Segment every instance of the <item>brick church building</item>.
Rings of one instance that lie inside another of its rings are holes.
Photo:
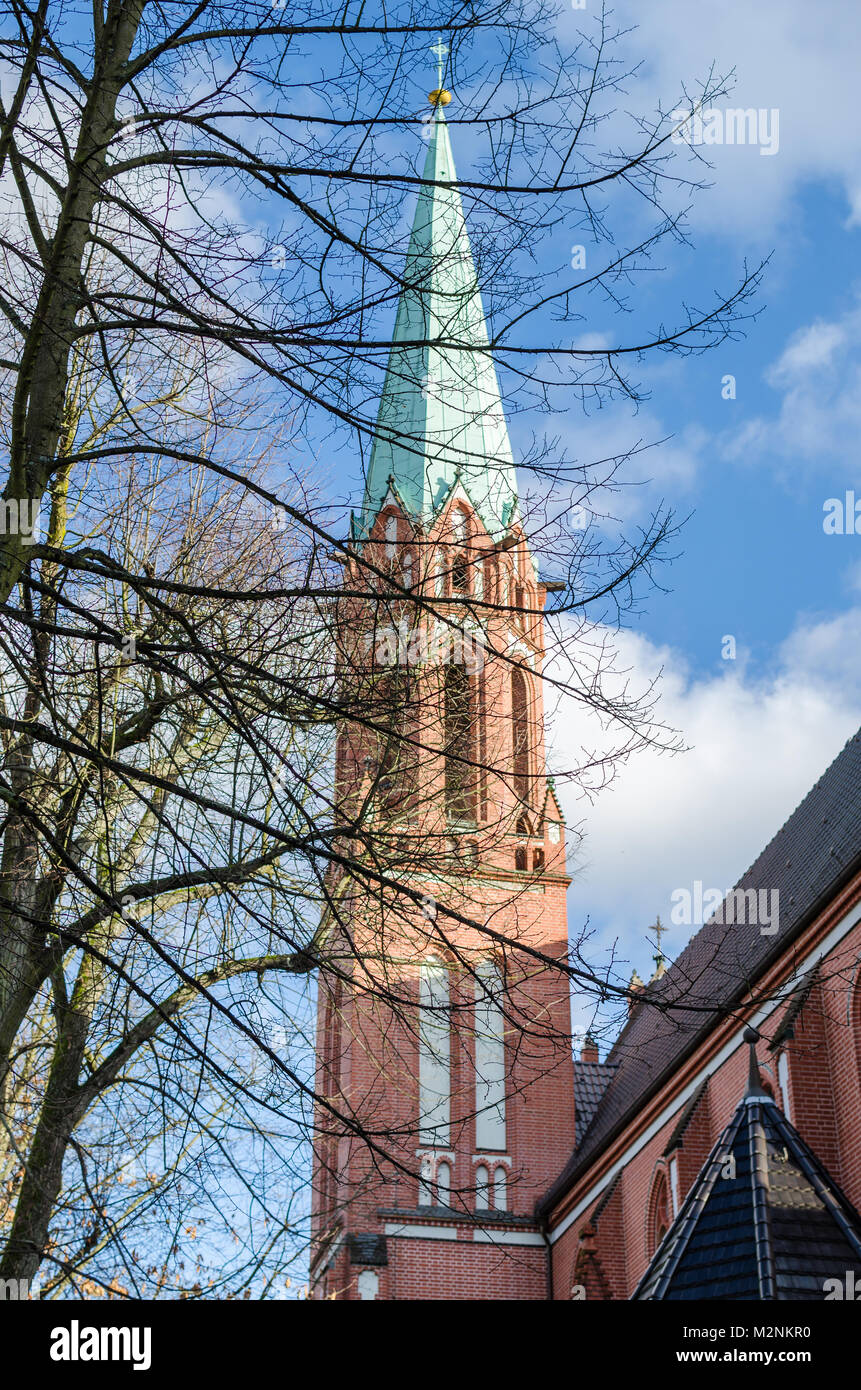
[[[449,94],[437,90],[423,186],[419,195],[363,505],[353,524],[353,558],[345,566],[342,657],[365,688],[400,704],[400,756],[373,716],[345,723],[338,735],[335,797],[345,814],[363,806],[424,845],[449,845],[452,874],[416,860],[412,893],[395,914],[372,894],[331,886],[327,941],[345,967],[320,978],[317,1032],[317,1116],[313,1179],[312,1297],[341,1299],[781,1299],[842,1297],[861,1277],[861,733],[856,734],[731,893],[670,966],[660,956],[651,982],[631,981],[628,1020],[603,1060],[590,1037],[575,1058],[571,1043],[567,929],[565,824],[545,763],[542,667],[547,584],[536,571],[518,502],[516,476],[443,111]],[[762,894],[779,894],[779,920],[763,930],[753,909]],[[398,581],[387,597],[361,598],[376,574]]]

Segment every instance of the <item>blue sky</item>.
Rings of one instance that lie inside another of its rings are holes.
[[[685,76],[692,78],[714,59],[721,70],[736,69],[737,85],[725,105],[780,110],[780,145],[773,157],[742,147],[711,147],[713,188],[699,196],[692,219],[697,250],[666,259],[667,271],[646,289],[647,296],[691,296],[731,279],[741,260],[771,256],[759,302],[764,308],[745,339],[693,360],[662,362],[645,377],[652,397],[637,415],[614,409],[603,426],[570,420],[569,431],[594,442],[601,434],[674,439],[639,461],[632,471],[654,480],[641,501],[660,494],[690,518],[668,578],[672,592],[654,596],[621,645],[634,673],[664,670],[661,712],[685,737],[692,750],[676,758],[636,758],[593,806],[569,794],[568,815],[586,821],[581,873],[569,895],[573,929],[588,916],[602,946],[618,938],[623,955],[644,974],[651,965],[645,931],[657,912],[668,922],[670,892],[695,880],[726,889],[738,878],[861,722],[861,535],[824,535],[823,502],[861,488],[858,454],[861,250],[861,137],[855,115],[861,48],[861,15],[849,4],[803,5],[792,0],[698,6],[661,0],[648,6],[617,4],[617,17],[641,24],[628,43],[645,58],[641,87],[631,91],[631,108]],[[561,719],[554,739],[561,766],[577,741]],[[721,642],[726,633],[737,638],[736,661],[721,660]],[[672,956],[684,945],[685,929],[675,928],[665,943]],[[721,399],[721,378],[736,376],[736,400]]]
[[[857,75],[861,67],[861,15],[847,0],[725,0],[718,6],[679,0],[617,0],[615,16],[629,59],[641,63],[610,129],[622,145],[636,115],[672,108],[683,82],[693,92],[712,64],[723,74],[735,69],[735,87],[717,106],[778,112],[779,143],[769,156],[756,145],[710,145],[710,188],[696,196],[690,218],[693,249],[666,243],[632,293],[633,314],[615,318],[594,298],[580,332],[599,343],[632,340],[646,327],[676,319],[680,303],[709,304],[715,290],[732,290],[744,267],[770,257],[747,336],[697,358],[654,358],[635,374],[649,395],[636,413],[620,404],[586,415],[576,406],[551,418],[532,412],[510,417],[515,456],[526,450],[532,430],[558,432],[571,454],[584,461],[665,439],[625,468],[633,487],[613,504],[629,529],[661,498],[688,520],[662,584],[618,638],[619,662],[642,685],[661,671],[659,717],[680,732],[690,751],[674,757],[643,753],[622,766],[612,787],[590,798],[571,784],[561,789],[568,820],[586,831],[569,900],[572,932],[588,921],[598,951],[617,943],[625,974],[650,971],[648,929],[658,912],[668,922],[673,891],[696,881],[726,890],[739,878],[861,722],[861,535],[825,535],[824,501],[861,488],[858,442],[861,413],[861,128],[857,119]],[[570,702],[550,720],[550,764],[568,770],[609,737]],[[361,472],[355,451],[312,439],[315,481],[336,506],[360,499]],[[477,93],[456,84],[449,115],[459,176],[468,179],[482,154],[480,129],[456,124]],[[561,223],[540,258],[570,278],[570,247],[586,240],[579,228]],[[598,0],[586,0],[584,9],[560,6],[557,29],[563,46],[594,24]],[[417,134],[394,130],[380,141],[396,163],[408,158],[420,169],[425,149]],[[617,234],[630,245],[646,227],[641,204],[617,203]],[[677,927],[665,942],[669,955],[678,954],[687,933]],[[414,206],[405,198],[400,231],[406,235]],[[725,376],[735,377],[735,399],[723,399]],[[721,657],[726,636],[735,638],[735,659]],[[391,332],[394,307],[378,328]]]
[[[742,874],[861,721],[861,535],[825,536],[822,503],[853,488],[861,500],[858,442],[861,345],[861,137],[856,116],[856,81],[861,59],[861,20],[850,4],[728,0],[717,7],[658,0],[646,6],[624,2],[615,7],[619,25],[640,25],[625,41],[627,53],[644,64],[622,108],[647,113],[709,69],[736,70],[736,88],[721,105],[779,112],[779,146],[773,155],[740,145],[710,147],[712,187],[698,196],[690,219],[695,250],[667,246],[654,262],[664,270],[640,279],[630,324],[611,319],[598,303],[583,332],[615,340],[673,314],[680,301],[707,303],[714,289],[734,286],[743,266],[771,256],[757,304],[762,311],[743,339],[694,359],[657,358],[638,375],[650,398],[636,412],[620,405],[585,416],[577,407],[553,419],[524,413],[511,421],[516,456],[534,429],[558,429],[572,453],[587,460],[643,442],[672,438],[627,465],[627,478],[642,484],[620,502],[626,523],[635,523],[661,497],[689,519],[675,564],[661,577],[671,592],[655,593],[619,640],[621,660],[643,682],[662,669],[660,716],[680,731],[690,751],[674,758],[642,754],[623,767],[613,787],[591,800],[564,788],[567,815],[587,832],[569,905],[574,932],[588,919],[600,950],[617,941],[622,958],[646,975],[651,967],[647,931],[657,912],[668,922],[671,892],[696,880],[725,890]],[[572,767],[584,746],[601,746],[602,734],[576,709],[564,708],[551,723],[551,759],[560,769]],[[456,100],[449,112],[459,175],[469,177],[474,131],[458,133]],[[564,268],[582,233],[561,225],[543,258]],[[585,10],[559,12],[562,42],[592,22],[589,0]],[[670,956],[682,948],[684,929],[676,928],[665,943]],[[722,398],[722,378],[735,376],[736,399]],[[723,638],[735,637],[736,659],[722,660]]]

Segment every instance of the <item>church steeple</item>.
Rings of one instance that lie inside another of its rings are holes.
[[[443,108],[451,95],[440,88],[430,95],[434,111],[430,142],[407,255],[392,345],[378,416],[378,434],[372,449],[358,534],[366,534],[392,485],[407,514],[425,523],[437,513],[458,480],[463,484],[481,520],[496,541],[507,531],[515,511],[517,498],[515,469],[484,314]]]

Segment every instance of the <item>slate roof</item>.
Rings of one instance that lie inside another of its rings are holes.
[[[574,1060],[575,1115],[576,1131],[579,1136],[585,1136],[595,1114],[602,1096],[616,1068],[613,1063]]]
[[[763,935],[756,923],[725,924],[718,913],[699,930],[660,981],[647,987],[643,997],[663,1006],[678,1004],[672,1011],[637,1004],[605,1061],[615,1067],[587,1131],[578,1136],[578,1145],[563,1173],[538,1206],[546,1213],[578,1176],[582,1174],[651,1096],[657,1093],[720,1018],[739,1004],[759,977],[861,866],[861,729],[852,738],[735,887],[779,892],[779,929],[775,935]],[[740,796],[753,794],[740,775]]]
[[[825,1280],[837,1279],[842,1287],[849,1271],[861,1281],[861,1217],[771,1098],[760,1089],[744,1098],[711,1153],[633,1296],[633,1300],[692,1300],[823,1301],[826,1291]]]

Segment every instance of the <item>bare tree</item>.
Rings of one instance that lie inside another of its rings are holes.
[[[705,311],[681,307],[674,326],[597,351],[573,338],[591,296],[620,308],[661,240],[684,237],[683,195],[695,187],[672,160],[671,124],[660,110],[630,129],[630,150],[618,154],[613,99],[629,75],[614,60],[609,21],[571,54],[560,54],[541,2],[389,9],[355,23],[319,3],[288,10],[257,3],[4,5],[0,215],[5,530],[0,540],[4,840],[0,865],[0,1071],[6,1240],[0,1276],[30,1278],[47,1259],[51,1288],[203,1292],[263,1288],[300,1247],[307,1217],[305,1139],[316,1123],[350,1134],[381,1162],[401,1163],[388,1140],[315,1085],[310,1043],[310,975],[357,984],[408,1021],[414,1002],[348,932],[355,895],[423,941],[454,923],[488,933],[456,904],[473,852],[447,833],[411,834],[398,809],[467,802],[486,776],[518,777],[473,736],[466,702],[449,690],[447,787],[416,786],[435,706],[372,658],[382,634],[437,624],[458,640],[478,615],[523,613],[513,594],[405,583],[377,550],[345,540],[341,507],[307,475],[307,446],[364,453],[383,428],[375,419],[394,303],[405,283],[400,209],[416,187],[428,42],[442,29],[452,46],[447,79],[462,93],[460,124],[485,140],[484,160],[462,185],[511,409],[552,408],[557,388],[586,401],[638,395],[628,367],[651,352],[697,353],[737,331],[758,277],[749,275]],[[560,543],[560,487],[582,505],[614,480],[620,459],[576,465],[545,443],[523,462],[536,494],[525,510],[533,557],[554,556],[561,647],[633,603],[675,530],[663,509],[639,537],[606,544],[594,528]],[[619,731],[618,756],[674,737],[655,720],[653,691],[608,693],[601,646],[591,660],[547,682],[602,713]],[[588,230],[602,259],[588,275],[539,271],[536,247],[560,223]],[[334,793],[334,730],[377,751],[348,798]],[[616,185],[650,211],[653,225],[633,245],[617,244],[611,229]],[[233,1259],[215,1237],[183,1274],[196,1201],[239,1247]],[[603,997],[626,986],[581,964],[546,960]],[[418,913],[422,873],[449,886],[438,918]],[[585,757],[572,778],[609,777],[614,759]],[[138,1155],[139,1202],[123,1177],[129,1151]],[[224,1212],[252,1191],[241,1232]],[[500,928],[496,935],[516,960],[526,943]],[[536,1024],[514,1009],[511,1022],[526,1040]],[[709,76],[698,100],[714,100],[724,84]],[[470,346],[453,337],[436,345],[456,355]]]

